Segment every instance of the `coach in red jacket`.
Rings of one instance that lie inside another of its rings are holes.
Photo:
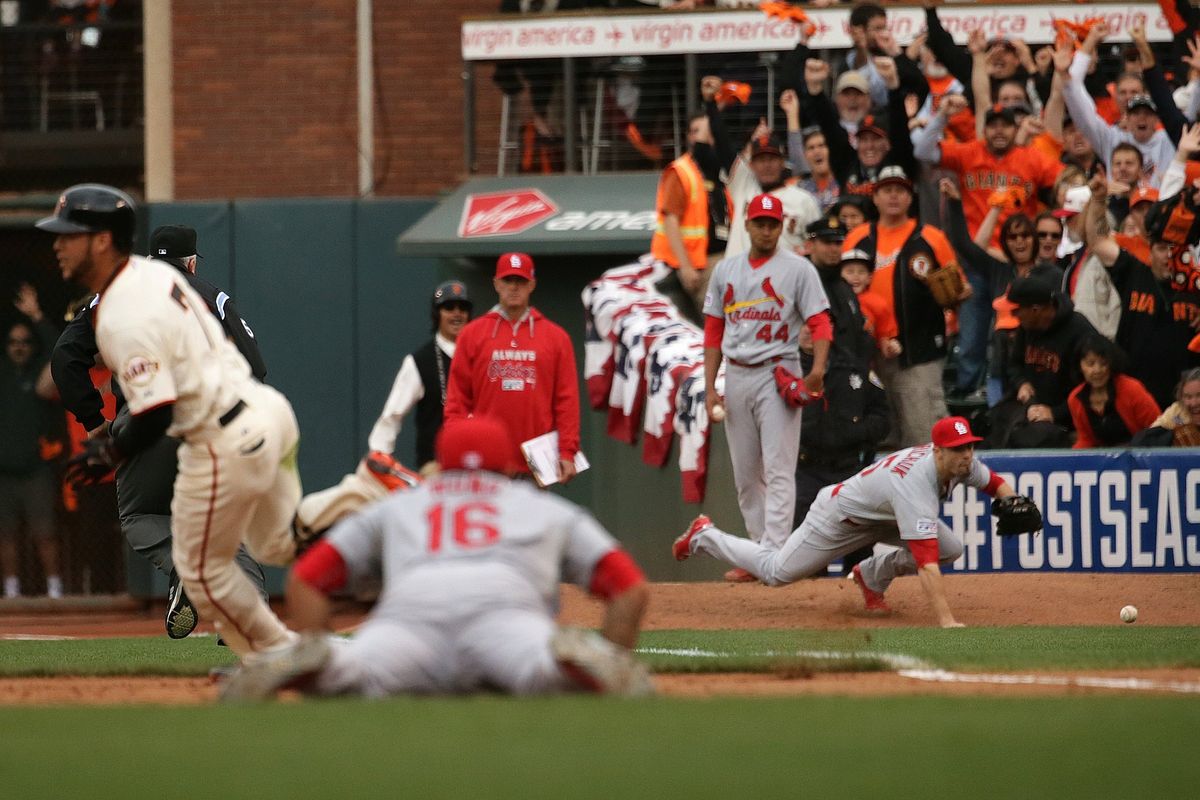
[[[574,348],[567,333],[529,304],[536,282],[532,257],[523,253],[505,253],[498,259],[493,284],[500,300],[495,307],[466,326],[459,335],[455,357],[452,362],[444,411],[445,422],[474,415],[494,417],[504,422],[517,448],[513,458],[523,473],[529,473],[518,444],[556,429],[559,436],[559,477],[564,483],[575,475],[574,458],[579,448],[580,410]]]

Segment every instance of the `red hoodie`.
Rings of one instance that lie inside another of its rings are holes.
[[[520,443],[553,430],[558,430],[560,455],[570,460],[579,449],[580,412],[578,382],[573,344],[565,331],[531,307],[526,315],[514,325],[495,308],[466,325],[459,335],[449,377],[444,414],[445,422],[473,415],[494,417],[506,425],[517,449],[513,458],[523,473],[529,471],[519,448]]]

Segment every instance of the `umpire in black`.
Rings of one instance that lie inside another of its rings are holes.
[[[823,399],[805,407],[802,421],[801,442],[796,471],[796,508],[794,524],[798,527],[821,489],[849,478],[873,461],[878,444],[889,431],[888,408],[884,390],[869,367],[875,351],[873,339],[866,330],[865,319],[853,290],[841,276],[841,247],[846,235],[846,227],[833,215],[828,215],[808,225],[810,260],[816,268],[828,298],[833,331]],[[869,548],[848,555],[843,559],[844,571],[871,554]],[[802,353],[802,363],[807,364],[812,355],[806,351]]]
[[[176,639],[187,637],[199,623],[197,612],[186,596],[175,573],[171,553],[171,505],[177,462],[178,440],[163,435],[155,444],[124,461],[117,469],[116,480],[119,519],[122,531],[132,548],[170,578],[166,624],[167,636]],[[96,295],[75,315],[58,340],[51,358],[51,371],[63,404],[92,435],[103,435],[102,401],[87,372],[98,356],[92,313],[100,297]],[[194,228],[170,224],[157,229],[152,233],[149,257],[169,263],[179,270],[202,298],[251,367],[254,377],[262,381],[267,371],[252,330],[241,317],[228,294],[195,275],[198,255]],[[235,559],[263,596],[267,597],[263,570],[242,545]],[[111,426],[114,433],[130,422],[130,414],[115,380],[112,385],[117,401],[117,414]]]

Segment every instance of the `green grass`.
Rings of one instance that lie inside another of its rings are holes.
[[[1200,627],[1123,626],[1078,628],[1024,627],[947,630],[923,628],[901,628],[843,631],[776,630],[654,631],[644,633],[640,643],[645,648],[698,650],[726,654],[719,658],[678,655],[646,654],[644,658],[656,672],[716,672],[790,670],[809,671],[869,671],[889,668],[879,654],[907,655],[934,666],[960,670],[1020,670],[1200,667]],[[93,675],[205,675],[212,666],[234,663],[233,655],[208,637],[174,641],[156,637],[140,638],[52,641],[0,641],[0,676]],[[847,656],[842,659],[826,659],[794,654],[828,650]]]
[[[0,755],[5,798],[245,797],[250,798],[667,798],[914,797],[1026,798],[1195,797],[1194,741],[1200,726],[1200,699],[1108,696],[1025,700],[986,698],[802,698],[623,701],[581,697],[527,700],[488,697],[432,700],[398,699],[385,702],[329,701],[249,707],[149,708],[20,708],[0,710],[5,739]]]

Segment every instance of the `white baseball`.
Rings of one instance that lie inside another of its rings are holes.
[[[1120,619],[1126,623],[1131,623],[1135,622],[1138,616],[1138,609],[1132,605],[1127,605],[1120,609]]]
[[[710,416],[711,416],[712,421],[718,423],[723,422],[726,416],[726,412],[724,406],[718,403],[713,408]]]

